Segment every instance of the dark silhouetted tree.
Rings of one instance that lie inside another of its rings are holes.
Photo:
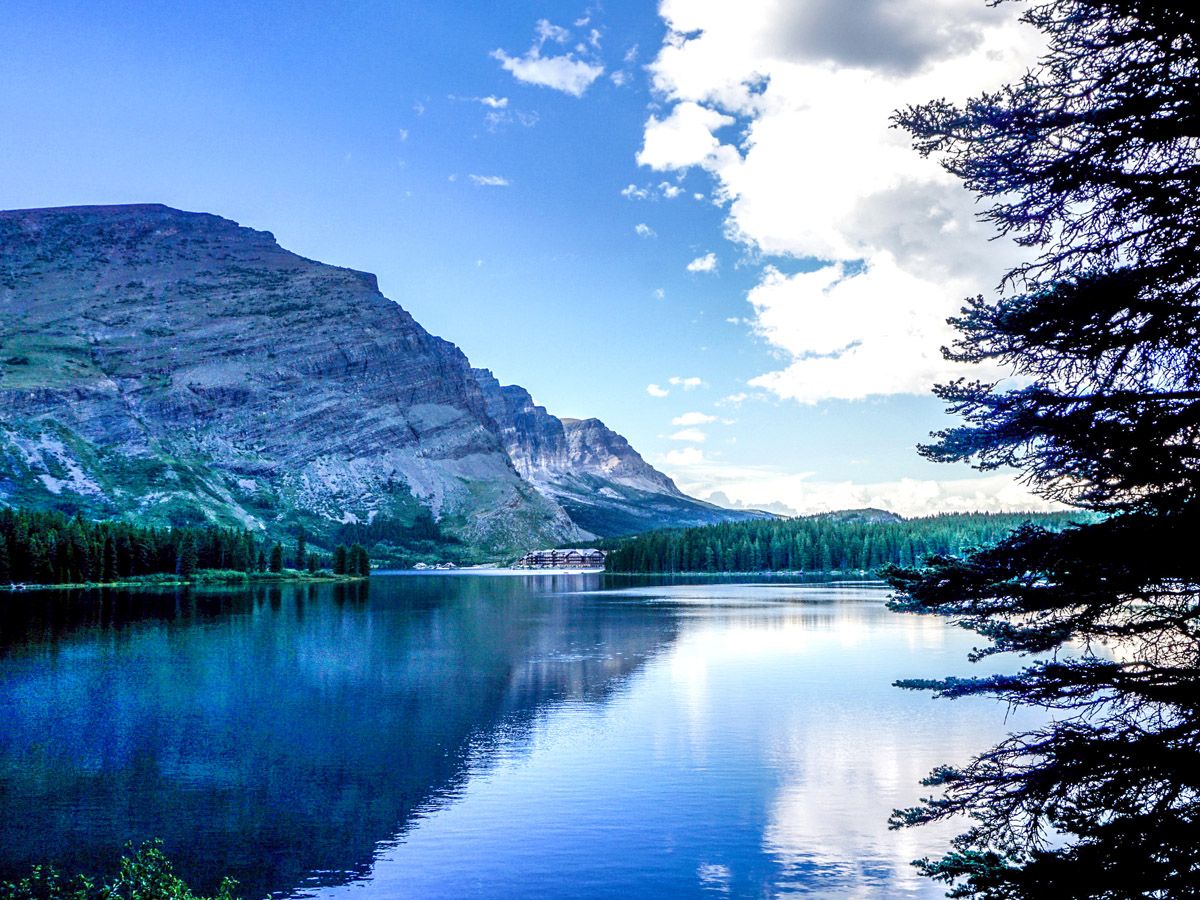
[[[937,390],[964,424],[941,432],[923,454],[938,461],[969,460],[982,469],[1015,465],[1039,494],[1102,516],[1057,533],[1025,525],[995,546],[961,557],[936,555],[921,566],[891,570],[895,609],[944,614],[988,639],[975,658],[1008,651],[1035,655],[1017,675],[901,683],[948,697],[981,695],[1052,711],[1045,726],[1012,737],[961,767],[940,767],[925,783],[940,790],[920,806],[894,814],[896,828],[964,815],[973,821],[944,858],[919,863],[927,875],[953,883],[952,897],[1184,897],[1200,895],[1200,564],[1194,541],[1200,530],[1200,77],[1200,5],[1179,2],[1052,0],[1028,7],[1023,16],[1049,40],[1043,62],[1020,81],[958,107],[939,100],[896,114],[923,154],[933,154],[987,204],[983,216],[1030,251],[1028,262],[1007,275],[1001,300],[972,299],[954,322],[960,334],[949,358],[1008,366],[1025,379],[1024,386],[958,381]]]
[[[305,531],[301,529],[298,535],[296,545],[295,568],[300,569],[304,569],[307,563],[308,556]]]
[[[335,549],[333,560],[333,572],[337,575],[343,575],[348,574],[348,568],[347,549],[344,545],[338,544]]]
[[[269,568],[272,573],[281,573],[283,569],[283,552],[282,545],[278,542],[273,545],[270,554]]]
[[[195,539],[191,534],[185,534],[179,542],[176,553],[176,574],[182,577],[189,577],[197,571],[199,557]]]
[[[369,556],[366,550],[361,544],[355,543],[350,548],[347,555],[346,570],[346,574],[362,576],[369,576],[370,572]]]

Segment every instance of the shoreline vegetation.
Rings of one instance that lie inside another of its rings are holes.
[[[880,510],[867,509],[786,519],[756,520],[651,532],[597,543],[608,552],[605,569],[612,574],[736,574],[849,575],[875,573],[890,565],[915,565],[930,557],[959,557],[977,548],[995,544],[1016,528],[1029,523],[1056,532],[1078,521],[1089,521],[1095,517],[1085,512],[1027,513],[955,513],[908,519]]]
[[[251,584],[285,584],[348,583],[368,580],[369,575],[359,574],[334,574],[330,572],[311,573],[304,571],[286,569],[281,572],[246,572],[230,570],[199,570],[187,578],[165,573],[135,576],[113,581],[92,581],[61,583],[0,583],[0,593],[18,593],[55,590],[88,590],[112,588],[217,586]]]
[[[11,592],[33,589],[230,584],[256,582],[356,580],[370,575],[370,554],[360,543],[339,544],[329,553],[309,546],[307,533],[300,528],[285,549],[284,542],[246,530],[213,526],[152,527],[120,521],[95,522],[53,511],[33,511],[7,507],[0,510],[0,586]]]

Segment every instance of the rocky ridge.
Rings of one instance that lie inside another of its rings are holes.
[[[304,526],[319,542],[347,524],[390,521],[399,535],[428,509],[447,538],[489,554],[607,534],[677,511],[739,517],[686,496],[597,420],[562,422],[535,405],[526,391],[483,378],[456,346],[425,331],[402,307],[381,295],[373,275],[308,260],[281,248],[270,235],[216,216],[151,205],[0,211],[0,502],[167,524],[222,523],[285,536]],[[647,516],[641,504],[659,502],[661,512]]]

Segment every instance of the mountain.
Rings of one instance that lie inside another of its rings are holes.
[[[756,511],[733,511],[682,494],[670,478],[649,465],[625,438],[597,419],[556,418],[536,403],[522,386],[502,386],[486,368],[473,370],[486,399],[488,413],[496,423],[510,458],[520,474],[568,512],[573,521],[595,534],[609,537],[660,528],[700,525],[764,516]]]
[[[622,443],[626,449],[610,489],[620,494],[627,472],[641,472],[623,514],[634,522],[642,494],[668,497],[667,505],[703,504],[685,497],[608,429],[561,427],[562,452],[537,445],[534,422],[517,438],[506,432],[493,389],[484,387],[459,348],[426,332],[403,308],[381,295],[374,276],[305,259],[280,247],[271,235],[216,216],[151,205],[0,211],[0,503],[165,524],[221,523],[290,538],[301,527],[325,545],[370,523],[372,539],[457,541],[467,550],[490,554],[593,537],[601,518],[573,517],[547,485],[572,476],[591,478]],[[571,459],[590,461],[576,473]]]

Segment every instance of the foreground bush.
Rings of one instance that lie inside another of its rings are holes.
[[[34,866],[30,875],[16,882],[0,882],[0,900],[235,900],[236,880],[224,878],[214,898],[199,898],[174,872],[170,862],[161,850],[161,841],[151,841],[122,857],[117,875],[111,882],[100,886],[82,874],[67,879],[51,866]]]

